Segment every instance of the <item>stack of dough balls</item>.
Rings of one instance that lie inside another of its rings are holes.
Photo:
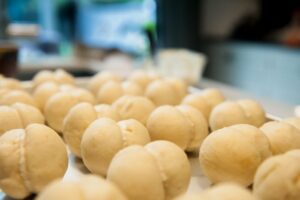
[[[105,200],[126,200],[126,197],[113,183],[109,182],[102,178],[94,175],[84,175],[79,180],[71,181],[67,181],[57,180],[47,186],[38,196],[35,200],[94,200],[98,199]]]
[[[24,129],[13,129],[3,134],[0,138],[0,187],[8,196],[19,199],[24,198],[33,193],[38,193],[48,184],[52,181],[58,178],[62,178],[64,175],[68,165],[67,151],[64,143],[56,132],[44,125],[38,124],[31,124]]]
[[[113,103],[112,105],[114,108],[120,115],[122,120],[129,119],[135,119],[139,121],[143,124],[146,125],[149,116],[155,108],[155,106],[152,101],[145,97],[139,96],[125,95],[120,98]]]
[[[93,76],[88,83],[87,89],[88,88],[94,95],[98,95],[97,94],[101,86],[103,86],[106,82],[111,81],[120,82],[122,81],[121,77],[120,77],[113,73],[106,71],[102,72],[100,72]]]
[[[269,140],[271,148],[273,155],[281,154],[293,149],[300,149],[300,130],[296,126],[291,123],[296,121],[295,120],[287,119],[289,120],[267,122],[260,128],[267,137]]]
[[[187,85],[183,80],[175,78],[167,78],[165,79],[155,80],[148,85],[145,91],[145,96],[149,98],[154,104],[158,106],[163,105],[178,105],[181,101],[183,97],[187,94]]]
[[[140,86],[133,82],[127,81],[126,81],[122,83],[118,81],[107,81],[100,87],[97,93],[97,99],[98,103],[111,104],[116,100],[122,96],[125,95],[131,95],[142,96],[143,94],[143,90]]]
[[[177,107],[165,105],[157,108],[152,112],[148,120],[147,124],[147,128],[150,134],[151,140],[167,140],[172,142],[176,144],[184,150],[191,151],[198,149],[204,139],[208,134],[208,125],[202,113],[195,108],[191,106],[185,105],[177,106]]]
[[[259,103],[254,100],[248,99],[242,99],[244,100],[232,101],[227,101],[220,104],[215,107],[212,111],[209,120],[209,124],[211,128],[213,131],[219,129],[236,124],[249,124],[254,126],[259,127],[265,123],[266,119],[265,113],[263,109]]]
[[[236,182],[244,186],[248,186],[252,184],[255,172],[259,165],[267,158],[272,155],[268,139],[259,129],[253,126],[245,124],[238,125],[235,125],[218,130],[210,134],[203,142],[200,148],[199,156],[200,164],[203,174],[207,176],[212,183],[227,182]]]
[[[61,69],[54,70],[56,71],[43,70],[39,72],[34,76],[32,81],[33,81],[34,86],[36,87],[41,84],[50,81],[55,82],[59,84],[69,84],[73,85],[75,84],[75,80],[73,76],[65,71]]]
[[[20,90],[0,89],[0,105],[11,105],[15,103],[22,103],[34,106],[34,107],[38,107],[38,105],[32,96],[28,93],[24,91]]]
[[[300,199],[300,186],[299,182],[300,172],[300,150],[293,150],[283,154],[271,157],[261,164],[256,173],[253,186],[253,192],[259,199],[264,200],[295,200]]]
[[[175,199],[177,200],[227,200],[258,200],[251,192],[237,184],[233,183],[222,183],[205,190],[197,194],[195,193],[190,194],[186,194],[178,198]]]
[[[117,122],[108,118],[101,118],[91,123],[85,131],[82,137],[81,146],[81,153],[83,161],[85,165],[91,172],[102,176],[106,176],[108,168],[110,164],[112,159],[118,151],[128,146],[133,145],[144,145],[150,142],[150,138],[147,130],[141,123],[134,119],[124,120],[117,123]]]
[[[17,89],[22,89],[22,84],[16,79],[10,78],[6,78],[1,76],[0,79],[0,89],[14,89],[19,90]]]
[[[177,145],[167,141],[155,141],[143,146],[145,147],[136,145],[130,146],[118,152],[113,159],[108,170],[107,179],[115,183],[124,193],[130,200],[135,200],[139,199],[148,200],[159,200],[172,199],[182,194],[187,190],[191,174],[190,164],[186,155]]]
[[[74,86],[70,85],[63,84],[59,84],[55,82],[51,81],[49,81],[41,84],[36,87],[33,93],[33,97],[37,103],[40,109],[43,111],[46,104],[46,103],[51,96],[59,92],[67,92],[75,88]]]
[[[95,97],[87,90],[80,88],[75,88],[65,92],[59,92],[51,96],[46,103],[44,110],[44,115],[49,126],[58,132],[61,133],[63,128],[63,121],[69,110],[75,105],[81,102],[88,102],[92,104],[95,104]]]
[[[206,89],[199,93],[192,93],[188,95],[182,100],[182,104],[192,106],[198,109],[205,117],[207,121],[208,121],[210,114],[213,108],[224,101],[226,99],[225,98],[221,92],[217,89],[211,88],[210,89]]]
[[[10,106],[0,106],[0,136],[7,131],[12,129],[23,128],[32,123],[37,123],[44,124],[44,117],[40,111],[36,108],[32,106],[26,104],[20,103],[16,103]]]
[[[140,86],[144,91],[150,83],[161,78],[160,77],[158,74],[151,72],[144,71],[140,70],[136,70],[129,76],[128,80],[131,82],[133,82]]]
[[[94,121],[99,118],[110,118],[116,121],[120,121],[120,116],[115,110],[115,109],[108,105],[103,104],[94,106],[91,103],[83,102],[79,103],[71,108],[65,118],[63,124],[63,134],[65,141],[68,145],[73,154],[77,156],[77,157],[81,157],[81,150],[80,146],[83,134],[87,127]]]

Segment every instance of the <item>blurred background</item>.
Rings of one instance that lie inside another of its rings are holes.
[[[206,64],[203,76],[207,78],[231,85],[256,95],[270,98],[293,105],[300,104],[300,0],[176,0],[47,0],[0,0],[0,72],[8,76],[13,76],[25,80],[31,79],[38,70],[46,69],[63,68],[77,76],[89,76],[102,69],[126,70],[133,66],[137,68],[144,65],[145,61],[150,60],[155,64],[157,53],[164,49],[187,49],[193,52],[199,52],[205,56]],[[201,74],[201,70],[196,73]]]

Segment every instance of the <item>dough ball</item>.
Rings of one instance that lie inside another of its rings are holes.
[[[287,151],[294,149],[299,149],[300,147],[300,130],[293,126],[288,123],[284,122],[273,121],[265,124],[261,127],[261,129],[267,137],[269,140],[272,152],[274,155],[284,153]]]
[[[299,130],[300,130],[300,117],[290,117],[292,118],[288,118],[284,120],[283,121],[288,123],[294,126]]]
[[[140,86],[144,91],[146,88],[151,82],[160,78],[159,75],[155,74],[156,73],[151,73],[139,70],[138,70],[134,72],[129,76],[128,80],[135,83]]]
[[[182,105],[177,107],[177,109],[183,114],[184,114],[187,119],[192,123],[193,129],[194,132],[192,137],[187,146],[187,151],[191,151],[198,150],[202,143],[205,138],[207,137],[208,133],[208,124],[205,118],[202,113],[195,108],[191,106],[186,105]]]
[[[54,94],[58,92],[59,92],[59,85],[58,85],[54,82],[46,82],[41,84],[34,90],[33,95],[33,97],[37,103],[39,108],[42,110],[43,110],[48,99]]]
[[[194,107],[198,109],[205,117],[208,122],[209,115],[210,117],[211,108],[210,104],[207,101],[201,94],[202,93],[193,93],[188,95],[182,100],[182,104],[185,105],[189,105]]]
[[[135,83],[130,81],[124,81],[122,84],[123,93],[127,95],[143,96],[144,92],[142,87]]]
[[[163,105],[175,105],[179,104],[181,99],[174,86],[173,86],[169,83],[163,80],[158,80],[154,81],[148,85],[145,91],[145,96],[149,98],[154,104],[158,106]]]
[[[188,159],[184,152],[176,145],[167,141],[156,141],[148,144],[144,147],[136,145],[130,146],[118,152],[113,159],[109,167],[108,172],[107,179],[115,183],[126,195],[130,199],[158,200],[171,199],[185,192],[187,189],[191,175],[190,166]]]
[[[91,123],[85,131],[82,137],[81,146],[81,153],[84,163],[89,170],[93,173],[105,176],[110,163],[112,159],[117,152],[123,148],[127,146],[136,144],[140,145],[144,145],[151,141],[147,129],[139,122],[133,119],[129,120],[121,121],[118,123],[108,118],[101,118]]]
[[[66,148],[61,138],[51,129],[44,125],[38,124],[32,124],[23,129],[17,129],[11,130],[3,134],[0,138],[0,187],[8,196],[19,199],[24,198],[31,193],[38,193],[48,184],[52,181],[58,178],[62,178],[64,175],[68,165],[68,160]]]
[[[204,89],[201,93],[201,94],[205,99],[211,106],[211,110],[212,109],[219,104],[225,101],[225,98],[221,91],[217,89],[213,88],[207,88],[209,89]]]
[[[126,95],[116,100],[113,104],[113,106],[120,115],[122,120],[123,119],[135,119],[139,121],[143,124],[146,125],[148,118],[151,113],[155,108],[155,106],[148,98],[144,97],[136,96]]]
[[[248,186],[252,183],[255,172],[259,165],[268,157],[272,155],[269,143],[267,137],[257,128],[253,126],[244,124],[235,125],[215,131],[208,136],[203,142],[200,148],[199,158],[201,167],[204,174],[208,177],[211,182],[216,183],[229,181],[230,182],[236,182],[244,186]]]
[[[109,118],[110,118],[116,121],[122,120],[121,119],[121,118],[119,114],[111,105],[104,104],[100,104],[95,106],[94,107],[97,113],[97,117],[100,118],[104,118],[102,117]]]
[[[253,100],[249,99],[245,99],[243,100],[236,101],[243,109],[244,110],[249,122],[248,123],[254,126],[259,127],[265,123],[266,122],[266,118],[265,113],[261,105],[257,102]]]
[[[241,106],[235,102],[229,101],[220,104],[215,107],[210,114],[209,123],[210,126],[213,131],[236,124],[248,124],[248,119],[245,113],[245,112]]]
[[[81,157],[81,151],[80,147],[82,136],[87,127],[95,120],[97,119],[97,113],[93,105],[89,103],[85,102],[81,102],[83,103],[79,103],[71,108],[64,119],[63,124],[63,134],[65,141],[68,145],[72,153],[78,157]]]
[[[70,84],[74,85],[75,83],[74,77],[72,75],[61,69],[58,69],[53,72],[48,70],[43,70],[39,72],[34,76],[33,81],[34,85],[37,86],[45,82],[51,81],[55,82],[59,84]]]
[[[195,134],[192,126],[192,122],[181,112],[175,107],[171,106],[160,106],[153,111],[150,116],[147,122],[147,128],[150,134],[151,140],[167,140],[172,142],[178,145],[181,149],[186,149]]]
[[[187,95],[188,91],[188,86],[186,82],[182,79],[170,77],[164,79],[167,83],[171,85],[176,92],[176,93],[179,97],[180,101]]]
[[[52,183],[48,186],[41,192],[37,198],[37,200],[60,200],[64,199],[81,200],[90,200],[94,199],[109,200],[125,200],[127,199],[121,191],[113,184],[98,176],[92,175],[83,175],[80,180],[74,181],[67,181],[57,180]]]
[[[298,181],[300,174],[300,165],[299,167],[300,158],[286,154],[282,155],[274,156],[268,159],[260,165],[255,175],[253,187],[253,193],[259,198],[263,200],[283,200],[281,199],[289,200],[293,200],[300,199],[300,186]]]
[[[23,128],[32,123],[38,123],[43,124],[44,122],[44,118],[40,111],[36,108],[32,106],[26,104],[20,103],[16,103],[11,106],[0,106],[0,136],[7,131],[12,129]]]
[[[88,88],[93,94],[97,94],[97,91],[98,93],[100,87],[105,83],[109,81],[114,81],[121,82],[121,77],[117,76],[117,75],[107,71],[103,71],[105,72],[100,72],[96,74],[96,75],[91,78],[88,84]]]
[[[97,93],[97,99],[98,103],[111,104],[116,100],[123,95],[123,91],[122,87],[120,83],[115,81],[108,81],[102,85],[99,89]]]
[[[44,114],[47,122],[49,126],[57,131],[57,132],[61,133],[63,128],[63,121],[69,110],[75,105],[81,102],[88,102],[94,104],[95,100],[91,93],[83,89],[77,88],[67,92],[59,92],[50,97],[45,106]]]
[[[183,196],[176,199],[177,200],[218,200],[222,199],[223,200],[258,200],[250,191],[234,183],[222,183],[205,190],[197,194],[187,194]]]
[[[14,90],[22,89],[22,84],[17,79],[9,78],[3,78],[1,79],[0,80],[0,88],[12,89],[12,90],[16,89]]]
[[[34,107],[38,107],[38,106],[33,97],[28,93],[24,91],[18,90],[7,90],[1,94],[0,101],[0,105],[11,105],[15,103],[22,103],[34,106]]]

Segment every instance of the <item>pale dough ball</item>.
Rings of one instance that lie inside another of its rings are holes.
[[[122,79],[118,76],[117,75],[107,71],[103,71],[105,72],[100,72],[93,76],[90,80],[87,87],[93,94],[97,94],[98,91],[101,86],[106,82],[110,81],[114,81],[121,82]]]
[[[221,200],[219,199],[226,200],[258,200],[250,191],[234,183],[223,183],[217,185],[198,193],[199,194],[187,194],[180,197],[175,200]]]
[[[253,100],[249,99],[238,100],[237,102],[243,109],[249,121],[248,123],[257,127],[259,127],[265,123],[266,122],[266,118],[265,113],[261,105],[257,102]]]
[[[181,112],[173,106],[160,106],[153,111],[149,117],[147,124],[147,128],[150,134],[151,140],[167,140],[172,142],[178,145],[181,149],[186,149],[195,134],[192,126],[192,122]]]
[[[55,179],[63,177],[67,169],[68,163],[67,150],[61,138],[51,129],[44,125],[38,124],[32,124],[23,129],[17,129],[11,130],[3,134],[0,138],[0,188],[9,196],[15,198],[24,198],[31,193],[38,193],[48,184]]]
[[[134,72],[129,76],[128,80],[133,82],[137,84],[144,90],[146,89],[146,88],[151,82],[160,78],[157,74],[147,72],[139,70],[138,70]]]
[[[108,118],[101,118],[91,123],[85,131],[82,137],[81,146],[81,153],[83,161],[87,168],[93,173],[105,176],[110,163],[112,159],[117,152],[123,148],[127,146],[136,144],[140,145],[144,145],[151,141],[147,129],[139,122],[133,119],[121,121],[118,123]]]
[[[144,92],[142,87],[135,83],[130,81],[126,81],[122,82],[123,95],[124,94],[128,95],[143,96],[144,94]]]
[[[23,128],[32,123],[37,123],[44,124],[44,117],[38,109],[32,106],[26,104],[20,103],[16,103],[11,106],[0,106],[0,136],[5,132],[12,129]]]
[[[45,82],[50,81],[54,81],[55,83],[53,72],[48,70],[43,70],[41,71],[40,71],[34,76],[32,82],[33,80],[34,85],[37,86]]]
[[[44,83],[43,83],[37,86],[32,95],[41,110],[44,110],[45,105],[48,99],[53,95],[58,92],[59,92],[59,84],[58,86],[55,82],[51,82],[49,81]]]
[[[284,122],[273,121],[271,122],[266,123],[260,128],[267,137],[269,140],[272,152],[274,155],[284,153],[287,151],[294,149],[299,149],[300,147],[300,130],[299,130],[294,126],[288,123]]]
[[[83,103],[79,103],[71,108],[68,112],[63,122],[63,134],[65,141],[68,145],[72,153],[76,155],[77,157],[81,157],[81,151],[80,147],[82,136],[87,127],[95,120],[97,119],[97,113],[93,105],[89,103],[85,102],[81,102]]]
[[[163,80],[158,80],[154,81],[148,85],[145,91],[145,96],[149,98],[156,106],[165,105],[175,105],[179,104],[181,99],[175,88],[169,83]]]
[[[17,79],[9,78],[4,78],[0,79],[0,88],[13,89],[22,89],[22,84]]]
[[[195,108],[191,106],[185,105],[180,105],[182,106],[177,106],[177,109],[183,114],[184,114],[187,119],[189,119],[192,124],[194,132],[192,137],[187,146],[187,151],[191,151],[198,150],[201,145],[201,144],[203,141],[207,136],[209,132],[208,129],[208,124],[205,118],[202,113]]]
[[[24,91],[18,90],[9,90],[2,93],[0,99],[0,105],[11,105],[18,102],[34,106],[34,107],[38,107],[38,106],[33,97],[28,93]]]
[[[39,200],[61,200],[65,199],[80,200],[91,200],[95,199],[108,200],[125,200],[127,199],[121,191],[112,183],[98,176],[92,175],[83,175],[80,180],[74,181],[67,181],[57,180],[52,183],[43,190],[36,199]]]
[[[210,126],[213,131],[236,124],[248,124],[248,119],[245,113],[245,112],[241,106],[235,102],[229,101],[220,104],[215,107],[210,114],[209,123]]]
[[[230,182],[236,182],[244,186],[248,186],[252,183],[255,172],[259,165],[268,157],[272,155],[269,143],[267,137],[257,128],[253,126],[244,124],[235,125],[215,131],[208,136],[203,142],[200,148],[199,158],[201,167],[204,174],[208,177],[211,182],[216,183],[229,181]]]
[[[59,84],[69,84],[73,85],[75,84],[75,80],[73,76],[69,73],[68,74],[65,70],[59,69],[58,69],[53,73],[54,75],[55,81]]]
[[[77,88],[67,92],[59,92],[50,97],[47,102],[45,106],[44,114],[47,122],[49,126],[57,131],[57,132],[61,133],[63,128],[63,121],[69,110],[75,105],[81,102],[88,102],[94,104],[95,100],[91,93],[86,90],[78,88]]]
[[[111,104],[120,97],[123,96],[123,91],[122,87],[120,83],[115,81],[108,81],[102,85],[99,89],[97,93],[97,102],[100,103],[107,104]]]
[[[164,80],[171,85],[176,92],[179,97],[180,101],[187,95],[188,91],[188,86],[186,82],[182,79],[171,77],[167,78],[164,79]]]
[[[109,167],[108,172],[107,179],[115,183],[124,193],[129,199],[136,200],[140,199],[147,200],[158,200],[171,199],[183,193],[187,190],[191,174],[189,161],[185,153],[173,143],[166,141],[156,141],[148,144],[144,147],[136,145],[130,146],[118,152],[113,159]]]
[[[201,94],[211,106],[211,110],[212,109],[219,104],[225,101],[225,98],[221,91],[217,89],[213,88],[207,88],[209,89],[204,89],[201,93]]]
[[[196,108],[205,116],[206,120],[208,120],[210,115],[211,110],[211,106],[210,105],[207,101],[204,96],[201,95],[201,93],[193,93],[188,95],[182,100],[182,104],[187,105],[188,105],[192,106]]]
[[[145,97],[137,96],[126,95],[116,100],[113,104],[113,106],[120,115],[122,120],[123,119],[135,119],[139,121],[143,124],[146,125],[148,118],[151,113],[155,108],[155,106],[149,99]]]
[[[260,165],[255,175],[253,187],[253,192],[256,196],[262,200],[283,200],[281,199],[290,200],[295,200],[300,199],[300,186],[299,182],[300,170],[299,161],[300,163],[300,158],[287,154],[282,155],[274,156],[268,159]]]
[[[61,69],[58,69],[54,71],[44,70],[41,71],[36,74],[33,79],[34,86],[37,86],[45,82],[51,81],[55,82],[59,84],[69,84],[73,85],[75,84],[75,80],[73,76],[65,71]]]
[[[283,121],[288,123],[294,126],[299,130],[300,130],[300,117],[293,117],[285,119]]]
[[[116,121],[122,120],[121,119],[121,118],[119,114],[111,105],[104,104],[100,104],[95,106],[94,107],[97,113],[97,117],[100,118],[104,118],[102,117],[109,118],[110,118]]]

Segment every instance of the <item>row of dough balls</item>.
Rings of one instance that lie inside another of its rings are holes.
[[[253,183],[254,177],[257,169],[265,159],[271,156],[282,154],[291,150],[300,149],[300,131],[299,126],[300,122],[300,118],[292,118],[286,120],[269,122],[263,125],[260,129],[250,125],[243,124],[235,125],[220,129],[211,133],[203,142],[200,148],[199,156],[200,164],[202,171],[209,179],[212,183],[227,182],[225,181],[235,182],[245,186],[249,186]]]

